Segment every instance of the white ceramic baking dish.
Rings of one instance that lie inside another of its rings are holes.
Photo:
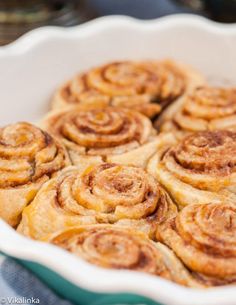
[[[48,27],[35,30],[29,33],[10,45],[0,48],[0,101],[1,105],[0,118],[1,125],[21,120],[36,121],[47,111],[49,100],[55,88],[77,72],[105,62],[123,59],[142,59],[170,57],[191,65],[203,72],[211,81],[229,84],[236,83],[236,25],[221,25],[196,16],[178,15],[151,21],[139,21],[131,18],[119,16],[101,18],[77,27],[66,29]],[[1,220],[0,223],[0,250],[8,255],[19,259],[61,294],[78,304],[136,304],[201,305],[236,305],[236,287],[231,286],[201,290],[188,289],[154,276],[126,271],[117,271],[102,269],[89,264],[56,247],[27,239],[17,233]]]

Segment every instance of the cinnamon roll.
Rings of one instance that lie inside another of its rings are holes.
[[[168,117],[169,113],[169,110],[166,111],[164,123],[156,123],[163,126],[160,127],[162,131],[176,130],[184,134],[191,132],[210,130],[227,130],[236,131],[236,88],[205,87],[201,87],[194,90],[191,94],[187,95],[183,98],[183,106],[172,115]]]
[[[82,104],[103,103],[104,105],[128,107],[137,110],[151,118],[160,113],[163,108],[177,99],[191,89],[204,83],[203,77],[196,72],[189,68],[166,59],[165,61],[150,61],[136,62],[128,61],[111,63],[92,69],[86,73],[78,75],[61,87],[55,94],[52,105],[54,109],[64,107],[70,105]]]
[[[167,149],[165,153],[158,151],[151,159],[148,165],[148,171],[154,175],[163,186],[164,186],[180,208],[186,205],[196,203],[202,204],[207,203],[218,203],[222,201],[236,201],[236,133],[228,131],[206,131],[191,134],[187,136],[176,145]]]
[[[142,169],[130,166],[125,166],[108,163],[88,167],[83,173],[75,167],[66,168],[56,179],[53,179],[43,186],[34,200],[23,212],[22,220],[19,226],[18,231],[30,237],[38,239],[56,231],[72,226],[88,223],[115,223],[125,227],[132,227],[143,232],[151,237],[154,237],[157,225],[169,218],[175,216],[177,212],[177,208],[163,188],[157,182],[153,177]]]
[[[20,122],[20,123],[9,125],[0,129],[0,217],[7,221],[10,225],[15,226],[19,223],[21,217],[21,213],[24,207],[31,202],[43,183],[64,167],[70,164],[65,148],[60,144],[47,133],[28,123]]]
[[[236,283],[236,204],[230,204],[220,203],[214,204],[201,205],[197,204],[186,207],[174,218],[159,227],[159,233],[164,243],[168,245],[191,271],[197,280],[208,286],[214,286]]]
[[[98,164],[104,161],[129,164],[145,167],[147,161],[155,151],[158,144],[162,141],[162,137],[156,138],[156,132],[153,128],[150,120],[140,113],[126,109],[117,107],[92,106],[74,107],[66,110],[54,111],[46,117],[42,123],[42,127],[64,143],[67,148],[73,163],[78,166],[84,166],[92,164]]]
[[[51,235],[45,240],[68,251],[79,257],[84,259],[93,264],[106,268],[122,269],[143,272],[162,277],[180,284],[192,287],[202,287],[194,279],[171,250],[161,243],[156,243],[146,238],[142,233],[109,225],[97,225],[93,226],[83,226],[71,228]]]

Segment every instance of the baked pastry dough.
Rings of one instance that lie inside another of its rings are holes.
[[[167,109],[165,114],[163,115],[161,124],[158,120],[157,124],[161,126],[161,131],[173,131],[175,130],[181,134],[192,132],[207,130],[229,130],[236,131],[236,88],[205,87],[196,88],[191,94],[187,95],[183,98],[183,106],[174,113]]]
[[[236,201],[236,133],[228,131],[205,131],[191,134],[180,141],[179,144],[171,147],[164,153],[160,150],[152,157],[148,165],[148,171],[155,176],[160,183],[164,186],[180,208],[186,205],[197,203],[201,204],[208,203],[218,203],[222,201]]]
[[[71,226],[87,223],[115,223],[127,227],[132,227],[142,231],[146,234],[154,238],[157,225],[170,217],[174,217],[177,213],[177,208],[163,188],[157,182],[153,177],[142,169],[130,166],[125,166],[108,163],[101,164],[103,165],[90,166],[83,173],[75,167],[66,168],[56,179],[51,180],[43,186],[34,200],[23,212],[22,220],[19,226],[18,231],[33,238],[39,239],[51,233],[65,228]]]
[[[28,123],[21,122],[16,124],[10,125],[0,129],[0,216],[12,226],[16,226],[19,222],[23,208],[32,201],[37,192],[45,181],[46,181],[61,169],[70,164],[65,148],[45,132],[34,126]]]
[[[146,238],[142,233],[109,225],[97,225],[95,226],[83,226],[71,228],[64,231],[58,232],[47,238],[46,241],[58,246],[84,259],[93,264],[106,268],[123,269],[144,272],[162,277],[190,287],[202,287],[192,277],[187,270],[178,259],[171,250],[161,243],[156,243]]]
[[[231,204],[217,203],[219,204],[193,205],[186,207],[174,218],[159,227],[159,233],[164,243],[167,244],[193,273],[196,279],[197,279],[207,286],[221,285],[233,283],[236,284],[236,204]]]
[[[158,143],[162,142],[162,137],[157,138],[156,132],[153,128],[150,120],[146,117],[138,112],[118,107],[103,107],[100,105],[86,106],[74,107],[64,110],[58,111],[54,111],[47,116],[42,123],[42,127],[63,142],[67,148],[73,163],[79,167],[94,164],[98,164],[104,161],[141,166],[145,167],[147,160],[155,153]]]
[[[78,75],[61,87],[55,94],[52,105],[54,109],[77,104],[88,104],[100,102],[105,105],[126,107],[134,109],[141,112],[151,118],[160,113],[163,108],[177,99],[191,89],[204,83],[203,77],[198,73],[187,67],[168,60],[163,61],[150,61],[136,62],[128,61],[111,63],[92,69],[86,73]]]

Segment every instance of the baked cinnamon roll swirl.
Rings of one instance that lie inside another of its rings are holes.
[[[50,181],[42,187],[34,201],[24,210],[22,220],[18,230],[24,234],[37,239],[64,228],[85,223],[115,223],[127,227],[133,227],[143,232],[151,237],[154,237],[157,225],[169,218],[174,217],[177,213],[177,208],[163,188],[157,182],[153,177],[142,169],[130,166],[125,166],[108,163],[101,164],[103,165],[90,166],[83,173],[74,167],[69,168],[61,172],[60,176]]]
[[[168,118],[168,109],[166,112],[166,117],[161,127],[161,131],[175,130],[181,133],[186,133],[207,130],[227,130],[236,131],[236,88],[202,87],[201,87],[194,90],[191,94],[187,95],[183,98],[183,106],[176,112],[172,116]]]
[[[193,71],[189,68],[171,61],[150,61],[136,62],[128,61],[111,63],[92,69],[86,73],[77,76],[65,84],[57,91],[53,100],[53,108],[61,108],[69,105],[99,103],[111,106],[119,106],[131,108],[141,112],[151,118],[155,116],[167,105],[175,101],[181,96],[192,88],[203,84],[203,78],[197,72]]]
[[[178,145],[171,147],[164,153],[158,151],[151,159],[148,165],[148,171],[153,174],[166,189],[175,201],[181,207],[189,204],[198,203],[215,203],[236,200],[236,189],[235,185],[236,179],[236,133],[228,131],[205,131],[191,134],[180,141]]]
[[[186,207],[174,218],[159,227],[159,233],[164,243],[168,245],[192,272],[195,278],[207,286],[212,286],[223,285],[232,283],[236,284],[236,204],[231,204],[218,203],[216,204],[198,205],[193,205]]]
[[[192,287],[201,287],[193,278],[174,254],[171,250],[161,243],[156,243],[146,238],[142,233],[109,225],[97,225],[93,226],[83,226],[71,228],[54,234],[45,240],[68,251],[79,257],[84,259],[93,264],[106,268],[123,269],[144,272],[162,277],[180,284]]]
[[[16,226],[19,222],[23,208],[32,201],[37,192],[45,181],[46,181],[56,173],[70,163],[65,148],[50,136],[50,135],[29,123],[21,122],[22,123],[12,124],[0,129],[0,216],[12,226]]]
[[[145,166],[146,162],[155,151],[158,144],[163,138],[156,138],[156,132],[153,128],[150,120],[140,113],[122,108],[116,107],[84,106],[86,107],[78,107],[60,111],[53,112],[46,117],[41,126],[65,144],[67,148],[73,163],[78,166],[102,163],[100,162],[105,161],[119,163],[123,163],[141,166]]]

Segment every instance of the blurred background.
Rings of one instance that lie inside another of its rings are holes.
[[[11,42],[26,32],[37,27],[46,25],[69,26],[76,25],[100,16],[116,14],[120,14],[127,15],[142,19],[152,19],[171,14],[186,13],[191,13],[205,16],[216,21],[228,23],[236,22],[236,0],[29,0],[0,0],[0,46]]]

